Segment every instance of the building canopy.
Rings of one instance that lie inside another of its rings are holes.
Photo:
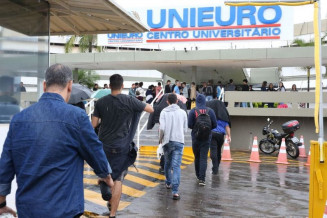
[[[123,9],[115,3],[109,0],[72,0],[68,1],[60,0],[48,0],[39,2],[35,0],[23,0],[19,1],[9,0],[2,0],[0,6],[0,26],[31,36],[37,36],[48,35],[49,33],[43,30],[47,28],[42,28],[42,25],[47,25],[48,21],[48,14],[50,14],[50,35],[77,35],[86,34],[135,32],[142,32],[147,31],[147,28],[142,24],[131,14]],[[48,13],[49,7],[50,5],[50,13]]]

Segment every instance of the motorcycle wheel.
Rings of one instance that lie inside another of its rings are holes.
[[[262,152],[266,154],[270,154],[274,152],[275,151],[275,147],[274,144],[273,144],[267,139],[262,139],[259,143],[259,147]]]
[[[294,159],[298,158],[299,154],[299,149],[297,145],[291,141],[288,141],[286,146],[286,150],[289,156]]]

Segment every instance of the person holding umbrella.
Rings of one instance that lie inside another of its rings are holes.
[[[72,91],[70,99],[68,103],[81,108],[81,109],[85,110],[85,106],[83,102],[85,100],[90,98],[92,94],[92,91],[88,88],[87,87],[80,84],[74,84],[76,83],[72,84]]]
[[[213,176],[218,174],[218,170],[221,159],[221,149],[224,142],[224,138],[226,134],[227,135],[227,139],[231,142],[231,133],[230,128],[231,124],[230,121],[229,114],[223,102],[219,100],[213,100],[206,103],[206,106],[212,109],[215,113],[217,121],[217,127],[212,130],[212,137],[210,147],[210,159],[211,157],[213,167],[212,168],[212,172]]]

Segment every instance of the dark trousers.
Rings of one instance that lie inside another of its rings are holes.
[[[218,174],[218,170],[221,159],[221,152],[224,141],[224,135],[220,133],[214,132],[212,132],[212,136],[210,148],[210,159],[211,157],[213,167],[212,168],[212,172],[216,174],[217,172]]]
[[[161,169],[164,169],[165,163],[165,158],[163,154],[160,159],[160,165]]]
[[[194,162],[196,175],[199,180],[201,180],[205,181],[207,165],[207,161],[208,153],[210,145],[210,139],[206,141],[199,141],[195,139],[192,139],[192,147],[195,159]]]

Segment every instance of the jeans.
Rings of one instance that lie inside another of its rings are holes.
[[[164,172],[165,170],[166,184],[168,185],[172,185],[172,193],[177,195],[180,182],[181,166],[182,155],[183,153],[183,148],[184,144],[182,143],[170,141],[170,142],[166,144],[163,148],[164,149],[165,163]]]
[[[196,175],[199,180],[201,180],[205,181],[207,165],[207,160],[210,143],[211,140],[210,139],[205,141],[199,141],[195,139],[192,139],[192,147],[195,159],[194,162]]]
[[[206,96],[206,101],[210,101],[213,100],[213,96]]]
[[[210,159],[211,157],[213,167],[212,168],[212,172],[216,174],[217,172],[218,174],[218,170],[221,159],[221,151],[224,141],[224,134],[215,132],[212,132],[212,136],[210,148]]]

